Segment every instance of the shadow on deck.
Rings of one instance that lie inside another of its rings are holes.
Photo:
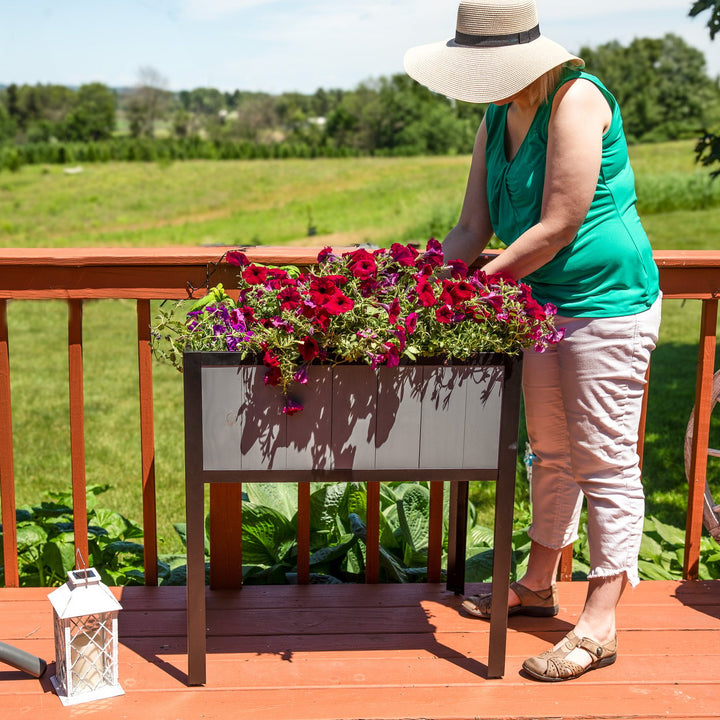
[[[0,705],[3,717],[41,717],[45,720],[68,717],[188,720],[192,718],[314,720],[356,718],[720,718],[720,582],[649,582],[627,591],[618,610],[619,658],[615,665],[568,683],[537,683],[520,674],[521,662],[561,638],[573,625],[581,609],[587,585],[582,582],[560,584],[561,612],[555,619],[510,617],[505,678],[487,680],[488,623],[459,614],[460,599],[437,585],[284,586],[246,587],[239,591],[208,591],[208,683],[202,687],[186,686],[185,588],[118,587],[115,591],[124,608],[120,615],[120,680],[126,695],[64,709],[48,682],[55,669],[51,612],[46,588],[0,589],[0,639],[48,660],[49,669],[40,681],[6,666],[0,666]]]

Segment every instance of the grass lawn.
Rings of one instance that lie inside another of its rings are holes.
[[[218,162],[205,161],[170,164],[88,164],[80,174],[66,175],[60,167],[25,167],[18,174],[0,173],[0,247],[231,245],[387,243],[443,236],[459,213],[469,164],[469,157]],[[67,311],[63,302],[10,302],[9,315],[15,464],[18,504],[39,502],[44,491],[66,489],[70,484],[67,373]],[[135,340],[135,305],[126,301],[86,302],[84,318],[87,481],[111,486],[99,502],[137,520],[141,520],[141,487]],[[700,302],[666,301],[659,348],[654,353],[644,472],[648,498],[648,512],[676,525],[684,525],[686,496],[683,462],[683,442],[688,415],[693,404]],[[656,211],[644,213],[643,221],[656,249],[715,249],[720,228],[720,205],[713,199],[720,187],[708,189],[707,209],[658,211],[654,196],[683,197],[687,206],[707,173],[694,166],[691,141],[631,148],[641,201]],[[184,491],[181,377],[173,368],[155,366],[155,423],[157,454],[158,513],[162,553],[181,547],[171,525],[184,519]],[[490,485],[477,494],[493,492]],[[309,238],[309,225],[318,231]]]

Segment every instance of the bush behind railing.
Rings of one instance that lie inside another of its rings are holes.
[[[89,558],[77,558],[75,553],[71,493],[53,493],[37,506],[20,508],[17,512],[18,561],[21,586],[57,586],[66,581],[66,573],[80,562],[95,567],[107,584],[118,586],[144,584],[142,528],[119,513],[97,506],[97,497],[108,487],[95,485],[88,488]],[[330,584],[364,581],[367,530],[366,526],[367,498],[363,483],[312,483],[311,492],[310,582]],[[291,483],[265,484],[249,484],[244,495],[242,531],[243,579],[246,584],[291,584],[297,581],[297,487]],[[429,483],[390,482],[381,484],[380,541],[380,579],[384,582],[419,582],[426,581],[430,508]],[[662,580],[682,579],[684,531],[651,517],[646,519],[638,569],[643,579]],[[492,579],[493,531],[479,523],[475,506],[470,502],[466,573],[467,582],[486,582]],[[528,531],[530,513],[526,502],[515,505],[512,564],[512,579],[520,578],[526,570],[530,546]],[[184,554],[162,555],[157,566],[160,585],[183,585],[186,581],[186,558]],[[720,576],[720,548],[708,537],[701,539],[699,579],[711,579]],[[573,579],[585,579],[589,568],[589,551],[585,527],[574,549]],[[185,542],[185,527],[182,522],[174,527]],[[443,534],[443,552],[447,551],[447,522]],[[206,536],[206,558],[209,562],[209,541]],[[0,566],[0,583],[4,586],[4,575]]]

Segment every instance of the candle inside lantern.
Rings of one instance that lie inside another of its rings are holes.
[[[107,632],[104,626],[97,622],[94,617],[71,639],[71,669],[73,676],[73,686],[78,687],[78,692],[93,691],[98,689],[105,684],[105,678],[106,658],[103,649],[106,645],[106,636]]]

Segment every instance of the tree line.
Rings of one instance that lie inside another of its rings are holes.
[[[429,91],[402,74],[365,81],[352,90],[318,89],[314,94],[286,93],[278,95],[256,92],[224,92],[209,87],[171,93],[164,78],[152,68],[142,68],[136,87],[117,90],[96,82],[75,88],[55,85],[10,85],[0,90],[0,159],[0,166],[17,167],[24,163],[207,157],[228,158],[359,155],[400,155],[469,153],[485,107],[450,100]],[[617,42],[579,49],[588,71],[598,75],[619,100],[630,142],[649,142],[701,136],[707,128],[720,125],[720,87],[717,79],[709,78],[703,53],[672,33],[658,39],[639,38],[624,46]]]

